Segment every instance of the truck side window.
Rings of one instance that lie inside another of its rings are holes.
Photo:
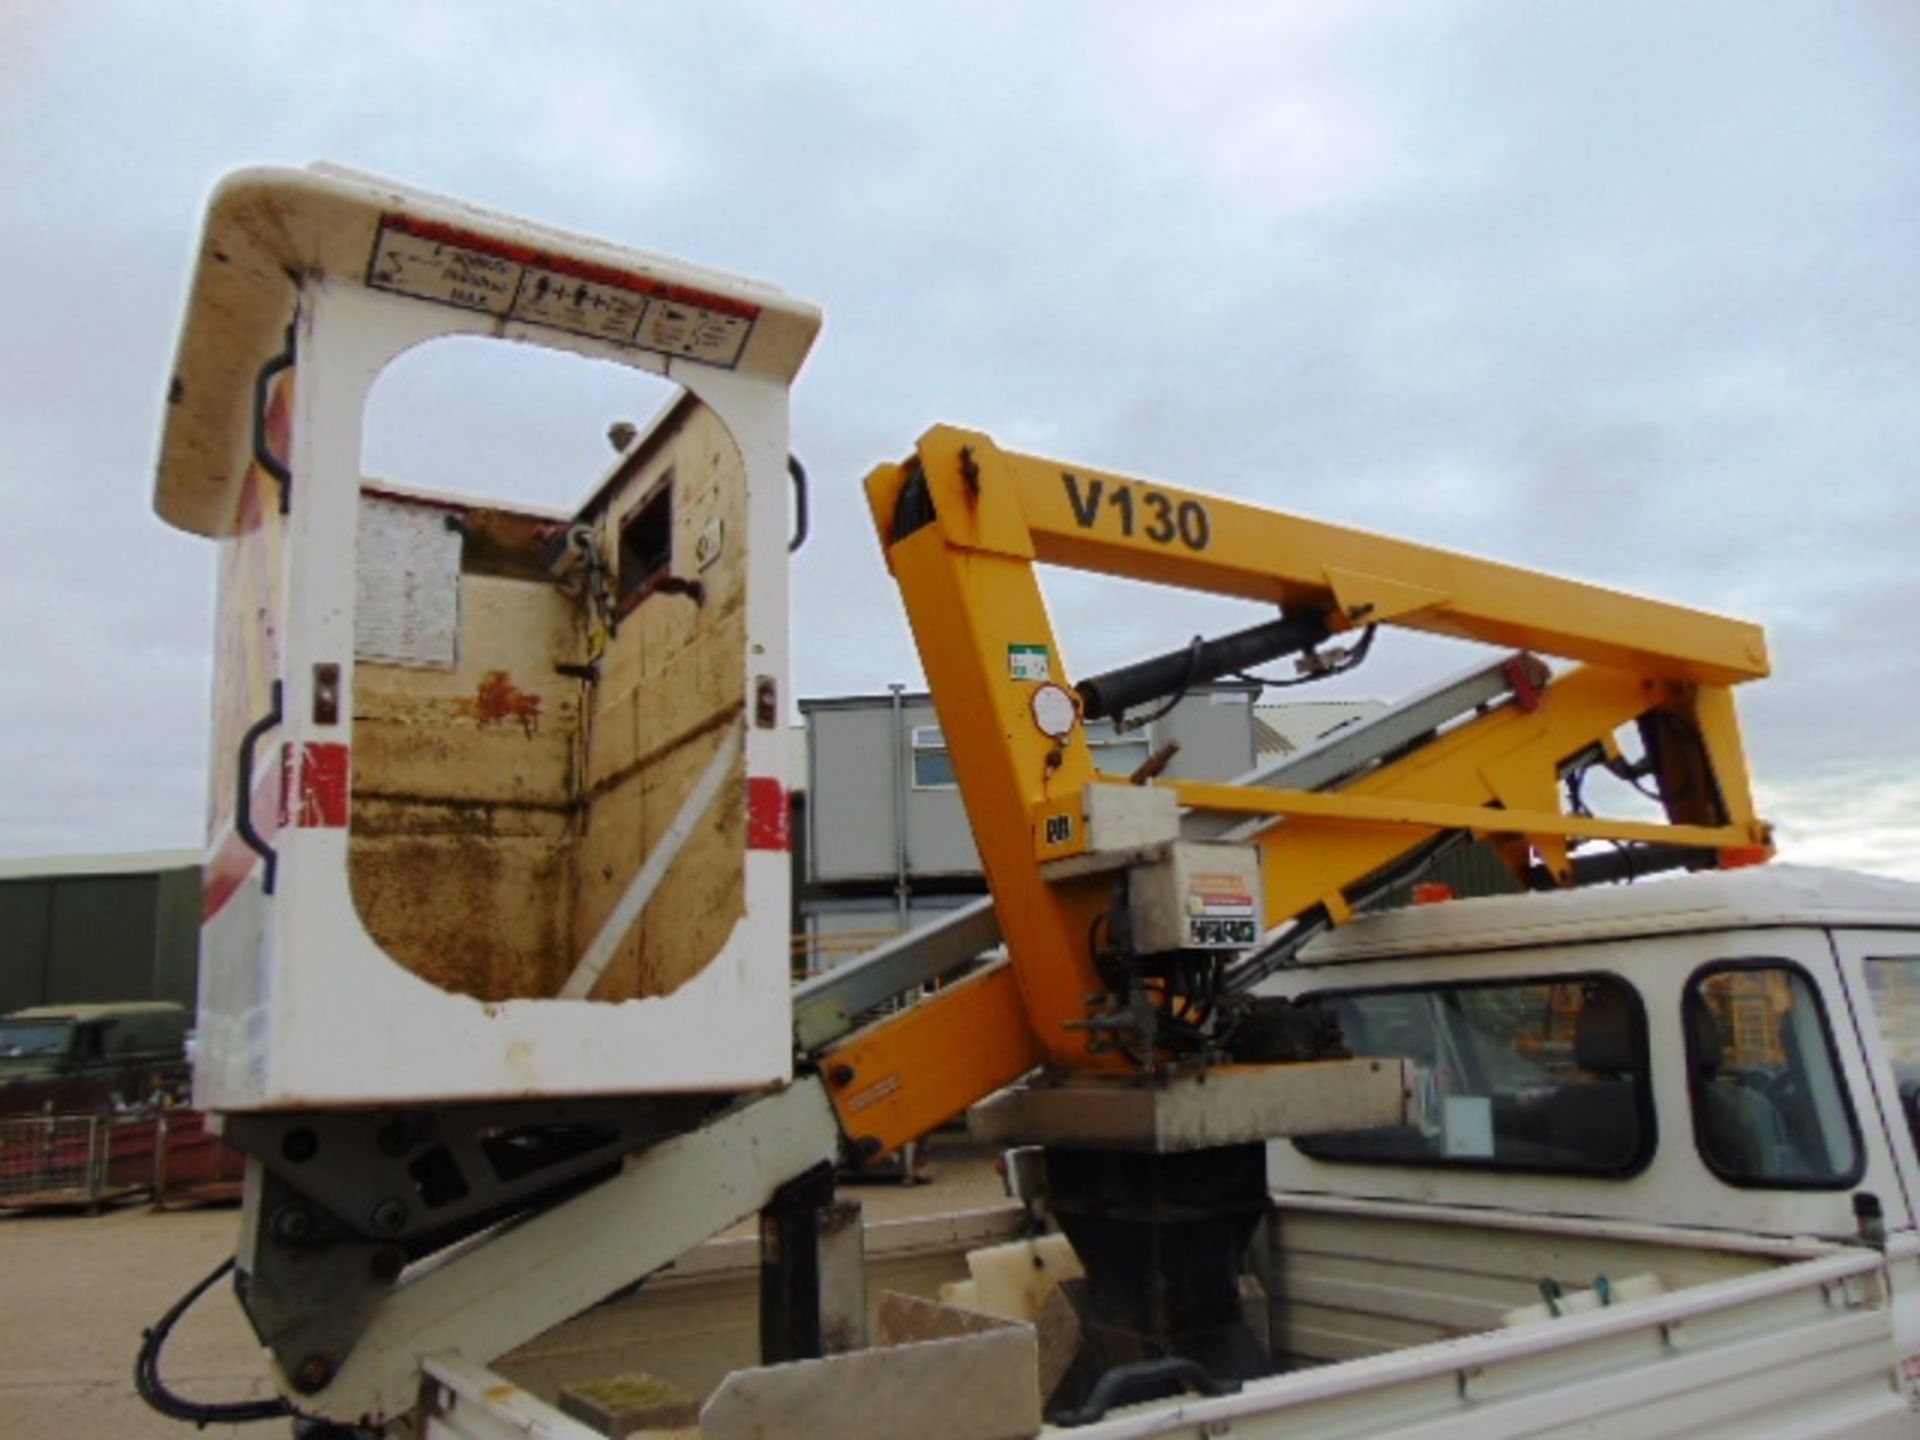
[[[1699,1153],[1711,1170],[1732,1185],[1769,1188],[1845,1188],[1857,1180],[1863,1165],[1858,1127],[1841,1080],[1826,1016],[1813,984],[1799,968],[1781,960],[1711,964],[1691,977],[1683,1001],[1694,1125]]]
[[[1531,981],[1456,984],[1362,992],[1336,992],[1308,998],[1333,1013],[1355,1055],[1406,1057],[1416,1062],[1425,1117],[1419,1125],[1301,1138],[1295,1145],[1316,1159],[1625,1177],[1645,1167],[1655,1148],[1644,1009],[1634,988],[1613,975],[1589,974]]]
[[[1895,1076],[1901,1110],[1913,1134],[1916,1148],[1920,1148],[1920,957],[1869,958],[1864,965],[1872,1006]]]

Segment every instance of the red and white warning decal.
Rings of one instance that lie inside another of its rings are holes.
[[[747,783],[748,816],[747,843],[748,849],[786,851],[791,847],[789,800],[780,781],[769,777],[749,777]]]
[[[568,256],[559,256],[445,224],[403,215],[384,215],[366,273],[369,287],[632,347],[692,359],[727,369],[736,366],[760,309],[758,305]]]
[[[1187,901],[1189,914],[1213,916],[1234,915],[1252,915],[1255,911],[1255,899],[1243,878],[1237,875],[1220,873],[1196,873],[1189,878]]]
[[[350,787],[350,751],[346,745],[327,743],[306,743],[282,746],[280,759],[281,771],[280,802],[277,830],[344,828],[348,823]]]

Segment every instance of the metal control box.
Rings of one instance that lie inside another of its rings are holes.
[[[1248,846],[1176,841],[1160,859],[1134,866],[1128,873],[1128,895],[1133,944],[1139,954],[1157,954],[1182,950],[1248,949],[1257,944],[1264,929],[1258,848]]]

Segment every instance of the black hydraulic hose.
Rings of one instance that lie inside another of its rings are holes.
[[[1369,625],[1363,632],[1360,639],[1344,657],[1324,668],[1315,668],[1294,677],[1272,677],[1246,672],[1235,672],[1233,678],[1270,688],[1291,688],[1313,683],[1347,673],[1359,667],[1368,658],[1378,629],[1378,625]]]
[[[147,1405],[166,1417],[203,1428],[210,1424],[238,1424],[280,1419],[296,1413],[283,1398],[231,1402],[196,1402],[180,1397],[166,1387],[159,1374],[160,1355],[173,1326],[204,1293],[235,1267],[231,1256],[178,1300],[152,1328],[144,1331],[134,1370],[135,1390]]]
[[[1262,947],[1230,965],[1223,976],[1223,989],[1230,994],[1249,991],[1280,969],[1287,967],[1310,940],[1332,927],[1332,919],[1323,905],[1316,905],[1296,916],[1290,927]],[[1346,892],[1346,898],[1352,909],[1362,910],[1396,887],[1411,884],[1441,859],[1465,845],[1469,837],[1466,831],[1448,831],[1440,834]]]
[[[1324,614],[1284,617],[1210,640],[1205,640],[1080,681],[1076,687],[1086,720],[1117,717],[1134,706],[1164,698],[1192,685],[1203,684],[1287,655],[1311,650],[1331,635]]]
[[[1574,887],[1620,882],[1682,869],[1715,868],[1718,857],[1713,849],[1653,843],[1649,844],[1623,844],[1609,850],[1574,857],[1570,860]],[[1529,887],[1536,890],[1558,889],[1557,881],[1546,867],[1537,865],[1530,868],[1527,878]]]
[[[1196,635],[1190,643],[1187,653],[1187,664],[1179,683],[1153,711],[1144,715],[1130,717],[1122,728],[1129,729],[1140,729],[1157,721],[1167,715],[1185,699],[1195,679],[1195,667],[1200,649],[1205,643],[1203,637]]]

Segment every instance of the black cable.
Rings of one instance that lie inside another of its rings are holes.
[[[1290,678],[1277,678],[1246,671],[1232,672],[1232,678],[1272,688],[1290,688],[1313,683],[1351,672],[1363,663],[1371,649],[1377,630],[1377,625],[1368,625],[1353,649],[1341,662],[1326,669]]]
[[[1593,812],[1584,797],[1584,783],[1589,771],[1588,767],[1570,770],[1564,780],[1568,810],[1571,815],[1583,818],[1593,818]],[[1626,842],[1611,837],[1601,837],[1624,854],[1629,850]],[[1575,839],[1569,846],[1569,851],[1586,842]],[[1630,865],[1626,876],[1629,882],[1634,878]],[[1628,786],[1637,789],[1632,780],[1627,780]]]
[[[184,1399],[168,1389],[159,1374],[160,1354],[174,1325],[203,1294],[235,1267],[230,1256],[175,1303],[153,1327],[144,1331],[134,1370],[135,1390],[149,1406],[164,1416],[203,1428],[210,1424],[241,1424],[285,1418],[296,1413],[284,1398],[235,1402],[197,1402]]]
[[[1139,729],[1168,715],[1186,696],[1196,673],[1205,641],[1203,636],[1195,634],[1190,644],[1186,666],[1179,685],[1170,698],[1160,707],[1147,716],[1135,719],[1124,716],[1116,717],[1115,724],[1116,734]]]
[[[1696,774],[1710,774],[1710,768],[1704,741],[1696,725],[1680,715],[1668,710],[1656,709],[1644,716],[1643,738],[1655,742],[1648,745],[1645,760],[1653,769],[1659,794],[1649,796],[1672,809],[1695,797]],[[1672,767],[1658,765],[1658,748],[1661,742],[1655,738],[1658,731],[1666,731],[1666,742],[1691,749],[1694,767],[1683,766],[1681,772],[1684,782],[1668,797],[1660,777],[1662,771],[1671,771]]]
[[[1657,804],[1664,804],[1664,800],[1657,790],[1648,788],[1642,781],[1636,778],[1628,778],[1624,782],[1637,793]]]
[[[1584,781],[1586,769],[1573,769],[1568,772],[1564,780],[1569,813],[1577,817],[1592,818],[1592,812],[1584,798]]]
[[[1283,934],[1251,953],[1231,967],[1225,981],[1225,990],[1234,995],[1247,993],[1278,970],[1289,964],[1301,948],[1317,935],[1333,927],[1324,907],[1317,905],[1294,919]]]
[[[1658,770],[1653,746],[1644,746],[1642,758],[1635,763],[1623,759],[1606,761],[1606,767],[1609,772],[1643,797],[1664,807],[1667,799],[1659,790],[1657,776],[1651,788],[1644,782],[1645,778]],[[1644,717],[1645,724],[1654,729],[1662,728],[1669,721],[1679,721],[1670,712],[1654,711]],[[1690,785],[1674,798],[1679,799],[1692,790]],[[1682,736],[1686,738],[1685,723],[1680,721]]]

